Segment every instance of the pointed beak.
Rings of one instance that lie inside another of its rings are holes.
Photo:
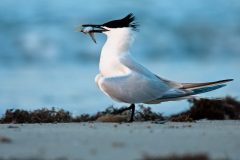
[[[86,25],[82,25],[76,28],[77,33],[78,32],[81,32],[85,34],[88,34],[94,42],[95,44],[96,42],[95,33],[101,33],[109,30],[106,29],[102,27],[104,26],[100,25],[97,25],[87,24]]]

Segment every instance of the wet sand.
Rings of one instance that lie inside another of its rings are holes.
[[[162,156],[174,154],[196,154],[203,153],[208,155],[212,158],[218,158],[239,159],[240,155],[240,121],[212,121],[202,120],[195,123],[180,123],[168,122],[164,124],[156,124],[149,122],[124,123],[120,124],[116,123],[86,123],[32,124],[0,124],[0,137],[8,138],[8,141],[0,141],[0,158],[13,158],[26,159],[30,158],[47,159],[60,159],[107,160],[128,160],[143,159],[145,155],[158,156]]]

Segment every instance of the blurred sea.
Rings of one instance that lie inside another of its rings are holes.
[[[201,82],[218,80],[228,78],[236,79],[226,87],[213,92],[201,95],[201,97],[218,97],[229,95],[239,98],[240,40],[240,0],[203,0],[199,1],[185,0],[156,0],[130,1],[125,0],[113,2],[109,0],[92,0],[84,1],[74,0],[70,1],[48,0],[24,0],[20,1],[14,0],[1,0],[0,7],[0,115],[8,108],[34,109],[44,107],[52,107],[63,108],[76,114],[83,113],[94,113],[111,105],[119,106],[126,105],[114,102],[99,91],[94,82],[95,76],[98,72],[98,61],[101,49],[106,39],[103,35],[97,35],[97,46],[93,43],[89,37],[74,31],[77,25],[87,23],[103,23],[110,20],[121,18],[132,11],[136,15],[141,30],[136,33],[136,39],[131,50],[136,58],[144,65],[154,72],[165,78],[183,82]],[[185,109],[190,105],[185,101],[164,103],[156,105],[152,105],[152,109],[168,115]]]

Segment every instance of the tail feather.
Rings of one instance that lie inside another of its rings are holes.
[[[224,79],[226,80],[221,80],[212,82],[198,83],[181,83],[182,85],[183,86],[179,89],[188,89],[199,88],[203,87],[216,85],[221,84],[223,84],[234,80],[232,79]]]
[[[186,92],[179,92],[166,94],[162,96],[162,97],[152,101],[145,103],[158,103],[166,101],[173,101],[178,100],[191,98],[195,95],[211,91],[221,88],[227,85],[225,83],[232,81],[234,79],[225,79],[227,80],[222,80],[218,81],[203,83],[182,83],[182,87],[178,88],[181,90]]]
[[[221,88],[227,85],[225,84],[220,84],[218,85],[210,86],[208,86],[204,87],[206,86],[199,88],[193,89],[191,90],[192,92],[191,96],[192,95],[199,94],[211,91]]]

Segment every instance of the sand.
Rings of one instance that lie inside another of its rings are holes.
[[[9,141],[0,141],[0,158],[12,158],[26,159],[28,158],[51,159],[63,159],[102,160],[128,160],[143,159],[145,155],[158,156],[189,153],[193,154],[204,153],[208,154],[212,158],[220,158],[239,159],[240,155],[240,121],[211,121],[204,120],[194,123],[178,123],[168,122],[164,124],[156,124],[149,122],[141,122],[117,124],[118,123],[71,123],[63,124],[64,123],[55,124],[0,124],[0,137],[8,138]]]

